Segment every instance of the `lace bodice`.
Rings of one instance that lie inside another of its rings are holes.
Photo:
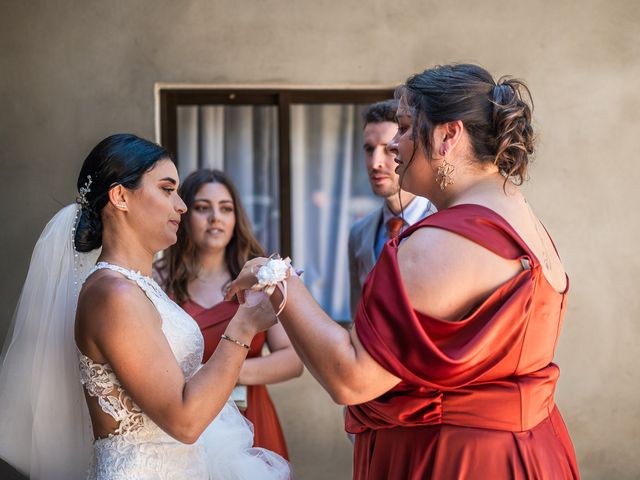
[[[96,440],[87,480],[209,480],[213,479],[238,480],[283,480],[291,478],[289,466],[284,459],[266,450],[252,448],[253,434],[250,426],[230,400],[194,444],[184,444],[171,437],[157,426],[133,401],[121,384],[110,365],[97,363],[80,353],[81,381],[88,395],[97,399],[102,410],[119,422],[116,431],[106,438]],[[162,321],[162,330],[187,380],[193,376],[200,366],[204,348],[204,342],[197,323],[170,299],[151,278],[115,265],[99,262],[89,273],[105,268],[118,272],[137,283],[157,309]]]
[[[195,321],[170,299],[154,280],[137,272],[104,262],[99,262],[89,273],[88,277],[97,270],[106,268],[115,271],[136,282],[159,312],[162,322],[162,329],[187,381],[196,372],[201,362],[204,346],[203,338]],[[143,432],[144,430],[155,431],[160,430],[141,410],[122,387],[110,364],[100,364],[79,352],[80,372],[81,382],[89,396],[96,397],[102,410],[116,420],[119,424],[114,434],[123,435]]]

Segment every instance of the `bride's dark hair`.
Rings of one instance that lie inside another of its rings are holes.
[[[80,194],[79,201],[82,207],[74,238],[74,244],[77,251],[86,253],[102,246],[102,211],[108,201],[108,192],[113,186],[120,185],[131,190],[139,187],[142,176],[154,166],[158,161],[167,159],[172,160],[171,154],[164,148],[154,143],[131,134],[115,134],[104,139],[94,147],[84,161],[77,182],[77,187]]]

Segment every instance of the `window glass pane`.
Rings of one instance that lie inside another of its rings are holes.
[[[292,237],[293,257],[296,267],[305,269],[304,280],[314,297],[331,317],[339,321],[345,321],[350,319],[349,297],[348,244],[349,231],[353,222],[381,205],[381,201],[371,193],[364,162],[362,131],[362,112],[366,105],[291,105],[291,151]]]
[[[220,169],[229,175],[238,189],[244,206],[247,211],[257,238],[269,253],[280,249],[280,233],[277,106],[233,106],[217,105],[215,106],[179,106],[177,110],[178,126],[178,144],[177,159],[179,175],[183,179],[194,170],[200,168]]]

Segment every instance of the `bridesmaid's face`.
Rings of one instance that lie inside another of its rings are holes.
[[[232,197],[228,189],[222,183],[207,183],[202,185],[196,194],[192,206],[188,225],[190,237],[199,250],[214,250],[225,249],[233,236],[236,221],[235,208]]]

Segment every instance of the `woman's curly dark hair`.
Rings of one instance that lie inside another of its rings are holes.
[[[410,77],[396,92],[396,97],[403,97],[414,113],[414,134],[428,157],[432,158],[432,131],[435,126],[452,121],[461,120],[469,135],[475,158],[482,163],[493,162],[505,178],[520,186],[526,178],[528,166],[534,150],[535,139],[532,124],[533,103],[529,89],[523,81],[504,76],[496,82],[488,71],[476,65],[468,64],[456,64],[435,67]]]

